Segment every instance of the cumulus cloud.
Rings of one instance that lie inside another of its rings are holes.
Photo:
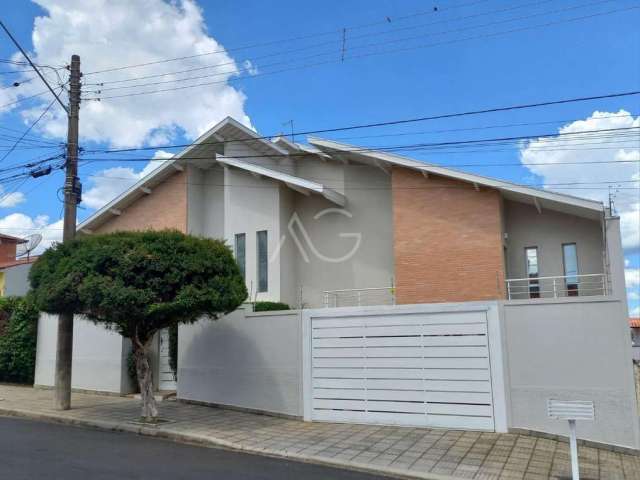
[[[140,0],[133,2],[126,0],[32,0],[45,10],[46,14],[35,19],[32,35],[34,59],[37,63],[56,66],[67,65],[72,54],[80,54],[84,97],[108,96],[169,88],[204,82],[209,80],[185,80],[188,76],[216,74],[210,80],[220,83],[169,92],[98,101],[82,101],[80,139],[108,143],[115,146],[140,145],[146,142],[168,142],[181,132],[192,140],[229,114],[249,127],[251,121],[244,111],[245,95],[228,84],[229,79],[245,70],[254,71],[254,65],[237,64],[207,31],[202,12],[195,0]],[[61,108],[54,108],[52,114],[40,122],[39,127],[44,134],[58,139],[66,135],[66,118]],[[39,82],[31,82],[16,89],[0,89],[0,106],[22,96],[32,95],[44,89]],[[168,58],[185,57],[212,52],[216,53],[143,67],[95,74],[89,73],[117,66],[140,64]],[[156,78],[110,84],[106,82],[184,70],[196,68],[195,73],[179,73]],[[175,83],[110,90],[110,88],[181,79]],[[22,112],[26,119],[37,116],[45,103]],[[54,84],[58,83],[55,72],[45,68],[45,73]],[[66,78],[67,72],[62,70],[59,74]],[[13,59],[23,60],[17,53]],[[91,93],[100,90],[101,94]],[[18,107],[10,106],[4,110]]]
[[[153,157],[141,171],[137,172],[132,168],[128,167],[115,167],[106,169],[89,176],[91,186],[83,195],[83,205],[93,209],[98,209],[114,199],[141,179],[162,165],[172,154],[160,150],[155,153]]]
[[[9,235],[25,238],[29,235],[38,233],[42,235],[42,241],[38,247],[34,250],[34,254],[39,254],[55,242],[62,241],[62,235],[63,221],[59,220],[54,222],[50,222],[50,218],[45,215],[40,215],[35,217],[31,217],[22,213],[13,213],[0,219],[0,231]]]
[[[634,132],[634,137],[626,136],[621,132],[617,134],[590,134],[537,139],[524,144],[520,152],[522,163],[544,163],[548,165],[527,165],[529,170],[543,179],[544,183],[550,184],[582,182],[593,182],[622,181],[627,183],[611,183],[619,187],[615,203],[617,212],[621,218],[621,231],[624,249],[638,248],[640,244],[640,202],[638,198],[638,190],[632,187],[639,187],[638,163],[632,161],[640,159],[640,150],[637,139],[637,129],[625,133]],[[623,109],[616,113],[596,111],[586,119],[570,123],[559,129],[559,133],[565,134],[597,130],[640,127],[640,117],[635,118]],[[552,186],[548,188],[575,195],[608,203],[608,193],[607,184],[591,184],[581,189],[574,188],[567,190]],[[592,163],[605,160],[610,163]]]
[[[18,205],[26,201],[26,197],[23,193],[18,191],[14,192],[9,192],[5,193],[4,188],[0,185],[0,208],[10,208]]]
[[[627,268],[625,271],[625,279],[627,288],[631,289],[640,287],[640,269]]]

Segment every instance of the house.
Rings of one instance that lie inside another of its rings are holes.
[[[629,320],[629,326],[631,331],[631,335],[633,354],[633,361],[640,361],[640,318],[636,317],[630,317]]]
[[[38,257],[34,256],[23,258],[16,258],[18,245],[26,244],[28,240],[4,234],[0,234],[0,296],[24,296],[29,290],[28,274],[32,264]]]
[[[546,416],[546,399],[558,396],[594,399],[599,420],[585,432],[594,440],[639,448],[640,434],[636,420],[629,420],[636,411],[630,356],[623,260],[618,219],[598,202],[433,165],[387,152],[309,136],[307,145],[283,137],[265,138],[228,117],[79,225],[83,236],[123,230],[174,228],[187,233],[225,239],[233,249],[252,300],[284,301],[295,311],[258,314],[239,310],[224,320],[180,327],[177,396],[185,400],[236,406],[315,420],[371,422],[505,431],[519,428],[557,433],[558,426]],[[83,338],[74,354],[73,384],[77,387],[124,393],[127,341],[118,339],[92,325],[76,322],[75,338]],[[40,320],[36,383],[52,385],[56,322]],[[94,373],[98,367],[104,374],[99,380]],[[100,352],[87,346],[101,344]],[[159,358],[156,373],[162,375]]]

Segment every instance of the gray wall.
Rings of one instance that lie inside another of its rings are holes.
[[[4,296],[24,296],[29,291],[30,285],[29,287],[28,275],[32,264],[21,264],[3,269],[5,280],[5,287]]]
[[[132,386],[128,378],[126,360],[130,346],[119,334],[76,316],[74,320],[74,328],[72,374],[72,387],[77,389],[90,390],[120,394],[126,394],[131,392]],[[35,385],[46,386],[53,386],[56,354],[57,330],[57,316],[42,313],[39,319],[36,360]]]
[[[349,253],[357,239],[340,236],[344,234],[360,234],[360,245],[355,254],[347,260],[339,262],[329,262],[318,257],[304,239],[299,229],[295,229],[308,255],[308,263],[298,251],[296,258],[299,283],[302,289],[302,303],[308,308],[321,307],[323,300],[322,292],[327,290],[392,286],[394,274],[393,221],[390,176],[379,169],[372,167],[344,165],[344,176],[345,180],[344,191],[348,201],[343,210],[348,212],[349,216],[333,211],[316,219],[317,214],[327,209],[339,210],[337,206],[318,196],[298,197],[295,209],[316,250],[325,257],[339,258]],[[287,231],[287,241],[292,241],[291,234]]]
[[[579,266],[579,274],[592,274],[603,273],[603,232],[600,222],[545,209],[539,214],[534,205],[505,200],[504,205],[505,233],[509,236],[506,240],[507,256],[507,278],[526,278],[524,247],[538,246],[540,276],[564,276],[562,243],[576,243]]]
[[[178,389],[178,398],[188,400],[247,408],[294,416],[302,416],[302,400],[301,319],[298,311],[254,313],[246,313],[242,308],[216,321],[205,319],[193,325],[181,325],[179,330]]]
[[[510,399],[510,427],[568,435],[567,422],[549,419],[546,410],[547,399],[591,400],[595,402],[595,422],[578,422],[578,438],[633,448],[640,448],[640,439],[631,356],[631,343],[623,301],[599,297],[589,299],[582,298],[554,300],[550,299],[504,302],[502,309],[508,365],[508,392]]]

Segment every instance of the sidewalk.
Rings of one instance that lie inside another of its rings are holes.
[[[0,385],[0,415],[10,415],[132,432],[205,445],[226,447],[261,454],[409,478],[436,479],[507,479],[546,480],[570,475],[568,445],[562,442],[523,435],[382,426],[312,423],[176,402],[161,402],[160,407],[161,417],[170,421],[157,427],[141,427],[135,423],[139,415],[139,403],[134,399],[87,394],[73,394],[71,411],[60,412],[53,409],[53,391],[14,386]],[[591,447],[580,447],[581,479],[623,480],[640,479],[640,457]]]

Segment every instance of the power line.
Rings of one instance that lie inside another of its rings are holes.
[[[638,95],[640,91],[629,91],[601,95],[569,98],[525,104],[513,105],[466,111],[404,119],[346,126],[322,129],[293,132],[295,136],[301,136],[330,133],[368,128],[375,128],[393,125],[400,125],[419,122],[478,115],[559,105],[614,98],[619,98]],[[99,149],[86,151],[88,153],[111,153],[133,151],[152,150],[185,147],[189,147],[193,145],[223,145],[228,142],[215,141],[217,142],[208,142],[167,145],[160,146],[134,147],[119,149]],[[231,142],[240,142],[270,139],[277,135],[259,136],[245,140],[235,140]],[[548,134],[555,136],[559,134]]]
[[[365,53],[358,55],[345,56],[345,60],[352,60],[413,50],[457,43],[473,40],[490,38],[540,28],[554,26],[560,24],[583,20],[640,8],[640,6],[634,6],[623,9],[618,9],[577,17],[535,25],[521,27],[509,30],[484,34],[463,38],[390,50]],[[226,79],[221,81],[203,82],[190,85],[185,85],[169,88],[113,95],[94,97],[84,97],[83,100],[102,100],[124,98],[135,96],[163,93],[217,84],[233,82],[287,72],[297,70],[304,69],[341,62],[341,60],[325,60],[318,62],[291,67],[278,70],[241,76]],[[127,87],[112,87],[115,88],[129,88]],[[97,91],[88,93],[99,93]],[[320,56],[315,54],[313,57]]]
[[[491,11],[449,19],[443,19],[438,21],[425,24],[413,25],[396,29],[375,32],[349,37],[350,41],[372,36],[387,35],[401,30],[422,28],[439,24],[461,21],[497,13],[502,13],[531,6],[536,6],[554,1],[555,0],[544,0]],[[234,61],[220,63],[192,68],[183,70],[117,80],[105,81],[89,85],[97,85],[102,86],[108,84],[121,83],[178,74],[191,72],[231,65],[235,66],[238,62]],[[246,59],[239,62],[244,62],[249,61],[253,63],[258,60],[311,49],[328,45],[339,44],[340,40],[318,43],[300,48],[288,50]],[[303,60],[325,55],[335,55],[335,49],[330,51],[304,57],[298,59],[259,66],[260,69],[272,66],[290,63],[293,61]],[[181,81],[235,73],[236,69],[234,70],[196,77],[191,77],[163,82],[149,83],[144,85],[152,85],[177,81]],[[461,29],[439,32],[434,32],[427,35],[432,35],[443,34],[460,31]],[[478,28],[493,24],[493,23],[483,25],[467,27],[461,30]],[[530,18],[530,16],[509,20],[513,21],[524,18]],[[124,86],[119,88],[132,88],[135,86]],[[602,0],[606,3],[614,0]],[[102,89],[103,92],[111,89]],[[557,13],[553,11],[544,13]],[[362,46],[358,46],[354,48],[362,48]]]
[[[14,105],[22,102],[28,100],[47,94],[50,91],[46,90],[26,97],[23,97],[14,101],[1,105],[0,104],[0,108],[4,108],[5,107]]]
[[[612,180],[608,181],[576,181],[572,182],[540,183],[519,183],[514,185],[525,187],[532,187],[536,186],[545,187],[567,185],[565,186],[589,185],[633,183],[640,184],[640,180]],[[189,185],[208,186],[228,186],[266,188],[273,188],[269,186],[260,187],[253,184],[234,184],[236,185],[205,182],[184,182]],[[126,177],[120,177],[108,175],[90,174],[87,177],[108,179],[125,180],[135,182],[136,178]],[[395,186],[392,188],[405,189],[441,188],[442,185],[430,186],[400,187]],[[327,180],[327,178],[317,177],[305,177],[306,180],[315,181]],[[458,188],[471,189],[475,187],[471,186],[445,186],[448,188]],[[355,182],[344,182],[344,185],[362,185],[361,183]],[[363,189],[379,189],[376,187],[362,186]],[[330,188],[331,185],[324,185]],[[438,165],[442,167],[446,166]]]
[[[383,134],[357,136],[339,137],[335,137],[334,140],[347,140],[388,137],[405,136],[448,133],[466,131],[485,130],[490,129],[503,128],[518,127],[536,125],[548,125],[560,123],[567,123],[585,120],[582,118],[567,118],[537,122],[529,122],[502,124],[452,129],[444,129],[410,132],[398,132]],[[632,114],[611,115],[596,117],[595,120],[615,118],[632,118],[638,114],[630,113]]]
[[[31,60],[20,44],[16,40],[11,33],[7,28],[1,20],[0,25],[5,32],[31,66],[36,73],[45,84],[51,93],[66,112],[69,113],[67,106],[62,102],[56,93],[42,74],[36,66]]]
[[[233,48],[226,48],[198,54],[164,59],[142,63],[123,66],[116,66],[100,70],[84,73],[84,76],[115,71],[119,71],[134,68],[144,67],[152,65],[208,56],[220,53],[225,53],[250,49],[284,43],[337,34],[341,32],[343,28],[350,30],[365,28],[382,24],[388,24],[387,20],[372,23],[343,27],[338,29],[310,34],[292,37],[285,39],[275,40],[247,45]],[[436,13],[432,10],[427,11],[421,11],[395,18],[395,21],[403,20],[427,14],[431,14]],[[477,4],[484,3],[489,0],[478,0],[450,7],[444,10],[449,10],[477,5]],[[439,9],[438,13],[443,11]]]
[[[48,105],[36,119],[36,120],[32,122],[22,135],[13,145],[10,149],[6,151],[4,155],[0,159],[0,163],[3,161],[13,152],[20,142],[22,142],[24,138],[37,124],[45,115],[50,109],[53,105],[55,101],[54,98]]]

